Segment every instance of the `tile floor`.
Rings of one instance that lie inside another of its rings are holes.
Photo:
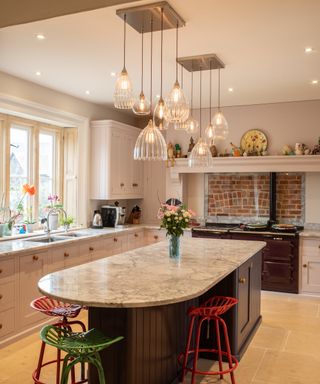
[[[262,292],[262,308],[263,322],[235,372],[237,384],[320,384],[320,374],[318,368],[320,364],[320,297],[311,297],[305,296]],[[36,333],[0,350],[0,384],[32,384],[31,373],[35,369],[39,348],[38,334]],[[230,383],[229,377],[219,381],[215,378],[199,377],[196,383]],[[54,383],[52,369],[47,369],[43,381],[49,384]],[[207,366],[207,361],[202,361],[203,366]]]

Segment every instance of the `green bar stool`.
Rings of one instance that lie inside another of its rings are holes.
[[[78,363],[88,363],[94,365],[98,372],[99,380],[100,384],[105,384],[105,378],[100,356],[98,352],[123,339],[122,335],[115,338],[108,338],[99,331],[95,329],[92,329],[86,332],[79,332],[75,333],[70,330],[49,325],[41,329],[40,336],[42,341],[49,345],[53,346],[67,353],[65,357],[64,357],[61,380],[61,384],[67,384],[70,371],[73,366]]]

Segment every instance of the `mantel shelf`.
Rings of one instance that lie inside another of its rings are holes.
[[[237,157],[218,157],[212,159],[212,164],[208,167],[194,167],[192,168],[188,166],[188,159],[176,159],[175,165],[170,170],[171,174],[171,178],[175,179],[179,178],[179,174],[198,173],[216,173],[239,172],[320,172],[320,155],[307,155],[303,156],[259,156]]]

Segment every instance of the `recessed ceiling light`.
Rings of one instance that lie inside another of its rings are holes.
[[[41,72],[39,71],[37,71],[35,72],[36,76],[41,76]]]
[[[314,49],[311,47],[306,47],[305,49],[305,53],[310,53],[314,52]]]
[[[229,87],[228,89],[228,93],[229,91],[230,93],[234,92],[234,89],[231,87]]]
[[[316,79],[314,80],[313,81],[312,79],[311,84],[316,85],[320,82]]]
[[[158,95],[157,93],[156,98],[158,98],[159,100],[160,96],[159,93]]]
[[[39,40],[44,40],[46,37],[42,34],[40,33],[36,35],[36,38]]]
[[[88,95],[90,95],[90,91],[88,90],[87,90],[84,92]]]
[[[112,77],[116,77],[116,72],[111,72],[110,75]]]

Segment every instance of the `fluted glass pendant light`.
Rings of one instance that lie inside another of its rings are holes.
[[[209,123],[206,128],[205,131],[205,140],[209,143],[207,144],[211,144],[214,138],[214,129],[213,125],[211,121],[212,119],[212,75],[211,60],[210,63],[210,79],[209,83],[210,89],[209,96],[210,94],[209,103],[210,103],[209,110]]]
[[[228,125],[226,118],[224,116],[221,111],[220,104],[220,67],[218,70],[218,111],[214,116],[212,120],[212,124],[214,129],[214,139],[217,140],[225,140],[227,137],[229,132]]]
[[[144,41],[143,36],[144,38],[144,34],[143,29],[141,33],[142,38],[142,42],[141,55],[142,53],[141,62],[141,89],[140,94],[138,98],[135,102],[132,108],[133,112],[138,115],[149,115],[150,113],[150,102],[145,96],[143,90],[144,70]]]
[[[161,12],[161,34],[160,55],[160,97],[157,103],[153,113],[153,121],[155,126],[159,128],[159,130],[167,130],[169,126],[169,122],[165,119],[166,107],[165,102],[164,102],[162,93],[163,91],[163,13],[164,11],[162,7]]]
[[[199,128],[199,124],[197,120],[192,116],[193,106],[193,70],[191,73],[191,98],[190,96],[191,102],[191,108],[189,117],[184,123],[180,123],[180,126],[184,127],[179,129],[183,129],[192,136],[196,135],[198,132]]]
[[[134,160],[167,160],[167,148],[165,140],[160,130],[156,127],[152,118],[151,117],[146,127],[140,133],[135,144],[134,151]],[[151,18],[151,50],[151,57],[150,64],[151,62],[150,77],[150,99],[152,104],[152,87],[153,51],[153,22]],[[152,111],[152,105],[150,107]]]
[[[200,68],[200,136],[196,144],[192,150],[189,159],[188,163],[190,167],[206,167],[210,165],[211,159],[211,153],[208,145],[206,141],[202,139],[201,134],[202,112],[202,71]]]
[[[189,116],[190,110],[189,106],[183,91],[179,84],[178,77],[178,24],[177,22],[176,33],[176,80],[173,88],[165,100],[166,108],[167,106],[165,117],[169,123],[177,124],[175,123],[182,123],[187,120]]]
[[[189,118],[183,122],[179,123],[175,123],[174,125],[174,129],[177,130],[183,131],[187,131],[189,125],[189,121],[190,115],[189,113]],[[182,91],[184,87],[183,78],[183,66],[181,66],[181,85]]]
[[[126,60],[125,62],[126,56],[126,15],[124,15],[124,65],[122,70],[116,82],[114,94],[114,104],[115,108],[120,109],[131,109],[134,103],[134,99],[131,80],[128,75],[126,68]]]

